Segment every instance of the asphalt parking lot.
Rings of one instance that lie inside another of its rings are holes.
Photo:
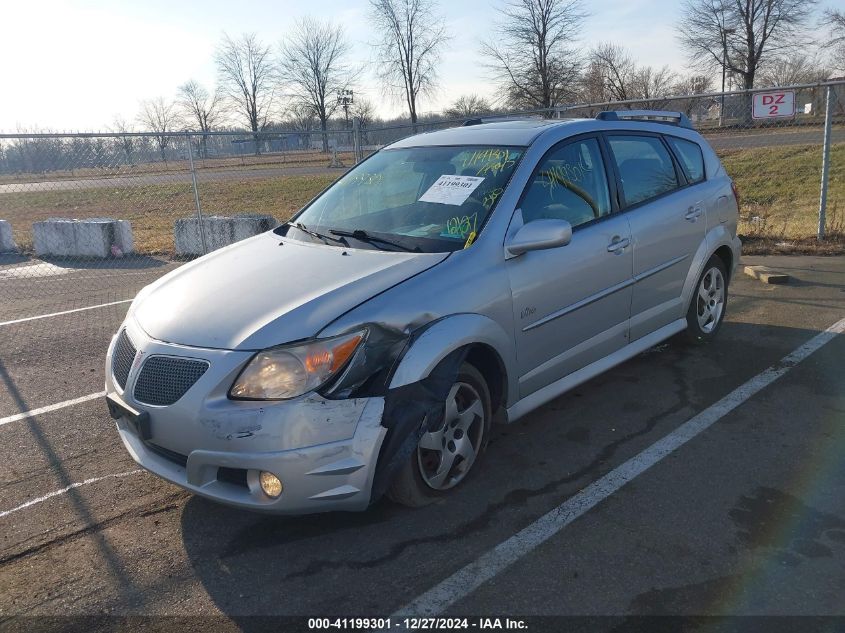
[[[819,334],[845,318],[845,258],[747,257],[743,264],[764,263],[790,273],[790,285],[768,286],[739,273],[733,279],[727,320],[716,343],[692,347],[675,338],[587,383],[514,424],[497,428],[478,472],[455,495],[429,507],[412,510],[381,501],[364,513],[286,518],[249,514],[196,498],[139,470],[121,445],[101,398],[104,351],[128,303],[0,326],[0,628],[33,628],[39,621],[15,616],[104,615],[226,616],[212,621],[220,628],[249,628],[238,617],[259,615],[384,616],[403,613],[479,616],[617,616],[621,619],[590,621],[591,628],[613,629],[626,619],[644,615],[845,615],[845,335]],[[172,265],[165,262],[143,270],[124,270],[98,288],[96,304],[125,299],[122,292],[164,272]],[[1,306],[15,320],[41,315],[36,292],[28,305]],[[84,396],[92,399],[50,410],[51,405]],[[20,413],[41,408],[46,412],[23,418]]]

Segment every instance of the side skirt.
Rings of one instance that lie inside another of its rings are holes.
[[[514,422],[523,416],[577,386],[648,349],[683,330],[687,327],[686,319],[681,318],[649,334],[630,343],[617,351],[574,372],[540,389],[518,401],[507,410],[507,423]]]

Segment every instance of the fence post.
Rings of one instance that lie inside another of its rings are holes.
[[[188,150],[189,161],[197,218],[203,254],[207,254],[208,252],[204,227],[203,216],[201,208],[195,169],[191,144],[191,138],[188,132],[184,132]]]
[[[826,108],[824,134],[823,149],[821,184],[817,238],[821,240],[825,237],[826,209],[829,177],[830,159],[830,150],[832,129],[833,107],[834,94],[832,85],[828,85],[826,95]]]
[[[355,164],[359,163],[362,159],[362,152],[360,130],[360,121],[359,117],[353,117],[352,124],[352,133],[354,160]]]

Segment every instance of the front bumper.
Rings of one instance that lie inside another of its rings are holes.
[[[117,429],[126,448],[137,463],[149,471],[196,494],[237,507],[283,514],[301,514],[339,510],[364,510],[369,504],[374,473],[386,429],[381,425],[384,398],[327,400],[314,393],[284,402],[238,402],[225,397],[233,379],[253,354],[249,353],[184,347],[150,339],[130,317],[124,327],[137,350],[124,390],[119,387],[112,373],[113,340],[106,361],[106,393],[113,399],[149,416],[148,437],[143,438],[131,420],[124,416],[117,420]],[[154,355],[176,356],[209,361],[209,369],[177,402],[168,406],[151,406],[134,400],[133,385],[146,359]],[[266,496],[258,484],[258,472],[270,471],[282,480],[285,489],[277,499]]]

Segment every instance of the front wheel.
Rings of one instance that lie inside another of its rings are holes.
[[[481,374],[471,365],[463,364],[445,400],[445,415],[435,430],[426,433],[422,436],[416,449],[398,473],[387,494],[390,499],[401,504],[414,507],[425,505],[444,495],[464,481],[476,465],[487,444],[492,417],[489,390]]]
[[[687,335],[692,342],[706,342],[715,337],[723,321],[727,305],[728,294],[726,269],[722,259],[714,254],[707,262],[699,279],[687,313]]]

